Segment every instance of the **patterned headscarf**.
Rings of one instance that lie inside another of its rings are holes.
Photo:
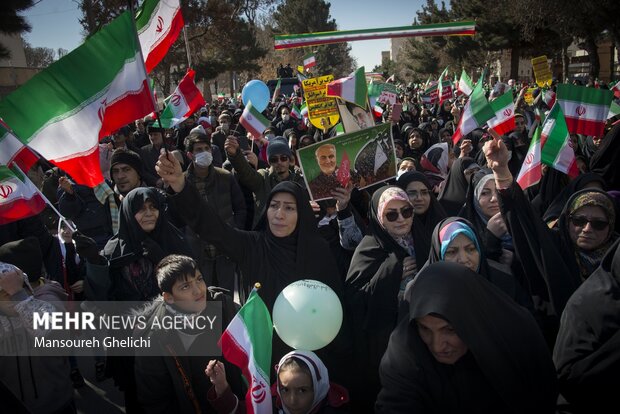
[[[604,212],[609,222],[609,233],[611,234],[615,226],[615,210],[612,202],[608,197],[601,193],[592,191],[593,192],[586,192],[576,197],[571,204],[568,211],[569,215],[571,215],[580,208],[588,206],[593,206],[600,207]]]
[[[439,239],[441,247],[440,254],[441,260],[444,260],[446,251],[451,243],[459,234],[463,234],[469,238],[474,243],[479,254],[482,254],[479,243],[472,229],[464,223],[459,221],[453,221],[441,229],[439,233]],[[479,264],[477,272],[479,271]]]
[[[399,200],[404,201],[408,204],[411,204],[408,196],[405,191],[400,188],[396,187],[391,187],[383,192],[379,200],[378,207],[378,221],[384,229],[384,216],[383,214],[389,202],[395,200]]]

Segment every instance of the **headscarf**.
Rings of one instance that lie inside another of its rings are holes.
[[[606,182],[610,189],[620,189],[620,165],[617,164],[620,162],[620,123],[618,123],[608,132],[600,145],[600,147],[592,156],[590,160],[590,170],[595,173],[599,174]]]
[[[110,260],[120,259],[122,257],[132,260],[143,256],[143,249],[142,242],[148,238],[157,243],[166,254],[182,254],[192,256],[191,250],[179,230],[168,221],[165,209],[165,202],[163,194],[155,188],[149,187],[139,187],[129,192],[122,200],[118,234],[108,241],[104,249],[104,256]],[[149,233],[144,232],[133,216],[140,210],[147,200],[151,201],[154,207],[158,209],[159,213],[154,230]]]
[[[309,413],[319,406],[327,396],[330,388],[330,384],[328,370],[320,358],[318,358],[316,354],[310,351],[299,350],[295,350],[288,353],[281,358],[276,368],[278,381],[279,385],[279,377],[280,369],[289,359],[294,358],[306,365],[310,372],[313,385],[314,397]],[[289,414],[287,407],[282,404],[283,413]],[[281,397],[280,392],[280,388],[278,385],[277,390],[278,397]]]
[[[535,320],[529,312],[517,304],[482,277],[461,265],[443,262],[430,265],[420,272],[408,291],[409,319],[402,322],[391,337],[398,337],[397,331],[406,328],[411,336],[420,339],[413,320],[432,314],[439,316],[449,322],[460,338],[466,345],[476,364],[507,406],[517,413],[553,412],[556,404],[557,386],[555,371],[547,345]],[[424,360],[430,361],[429,365],[437,366],[431,353],[423,351],[412,356],[424,370]],[[383,361],[390,360],[391,341]],[[408,369],[412,376],[417,370]]]
[[[602,191],[593,188],[582,190],[573,195],[568,201],[562,214],[559,220],[559,227],[562,238],[562,242],[566,244],[564,248],[569,248],[574,254],[579,270],[582,279],[586,279],[599,265],[608,249],[619,236],[614,232],[615,220],[615,210],[613,201],[609,195]],[[592,251],[585,251],[579,248],[571,241],[569,230],[569,218],[576,210],[586,206],[593,206],[600,207],[604,212],[609,222],[609,228],[607,236],[604,242],[599,247]]]
[[[449,162],[449,147],[447,143],[438,143],[430,147],[423,155],[420,161],[421,166],[425,171],[438,176],[444,179],[447,177],[449,168],[448,166]]]
[[[485,214],[482,210],[479,200],[481,194],[487,182],[494,180],[494,175],[491,173],[483,176],[476,184],[474,190],[473,206],[480,219],[486,227],[490,218],[491,217],[487,218]],[[509,232],[505,232],[500,238],[502,243],[502,247],[509,250],[515,250],[512,242],[512,238]]]
[[[482,252],[476,236],[471,228],[463,222],[457,221],[453,221],[439,230],[439,240],[441,248],[440,251],[440,257],[442,261],[445,259],[445,253],[450,245],[458,235],[463,234],[474,243],[480,256]],[[478,271],[480,268],[480,263],[478,266]]]
[[[588,187],[590,183],[596,182],[600,184],[603,189],[607,188],[604,181],[597,173],[584,173],[586,174],[581,174],[568,183],[553,200],[543,215],[543,221],[548,223],[559,218],[567,202],[572,195],[577,192]]]
[[[414,256],[415,254],[414,250],[413,239],[410,232],[404,236],[400,236],[389,233],[385,227],[383,214],[389,203],[393,201],[403,201],[412,207],[408,197],[405,191],[398,187],[389,187],[382,192],[377,205],[377,219],[380,226],[402,247],[407,251],[410,256]]]
[[[431,244],[431,237],[436,224],[447,217],[447,215],[442,206],[436,199],[431,186],[425,175],[416,171],[412,171],[402,174],[397,180],[397,185],[401,188],[406,191],[407,186],[412,182],[422,182],[429,191],[430,199],[430,203],[427,211],[422,214],[414,213],[413,222],[413,240],[415,248],[415,257],[419,267],[428,260]]]
[[[446,179],[446,182],[438,198],[439,202],[450,216],[456,216],[459,212],[465,202],[468,185],[469,184],[464,174],[465,170],[472,165],[475,164],[475,159],[468,157],[464,157],[462,158],[457,158],[450,169]]]

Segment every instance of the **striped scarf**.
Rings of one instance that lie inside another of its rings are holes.
[[[112,224],[113,234],[117,234],[119,229],[119,209],[114,196],[114,192],[105,181],[93,188],[94,194],[98,201],[103,205],[105,204],[106,200],[109,202],[109,206]]]

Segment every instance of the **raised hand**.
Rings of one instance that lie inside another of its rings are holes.
[[[173,154],[162,149],[155,167],[157,174],[161,177],[165,184],[169,185],[172,189],[174,191],[178,193],[182,191],[185,185],[185,178],[180,163]]]

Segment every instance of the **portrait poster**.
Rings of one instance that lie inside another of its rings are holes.
[[[377,183],[393,178],[396,174],[396,156],[390,124],[382,124],[377,126],[338,136],[297,150],[297,154],[306,184],[312,200],[320,200],[332,198],[331,191],[336,188],[342,188],[351,183],[356,187],[363,189]]]
[[[307,104],[309,121],[316,127],[320,129],[332,127],[338,123],[339,119],[339,114],[335,98],[327,96],[327,84],[333,80],[333,74],[319,77],[302,80],[302,85],[305,98]]]
[[[352,103],[348,103],[336,97],[338,110],[340,114],[340,118],[345,132],[348,133],[353,132],[372,127],[375,125],[374,118],[369,105],[367,104],[366,108],[362,108]]]

